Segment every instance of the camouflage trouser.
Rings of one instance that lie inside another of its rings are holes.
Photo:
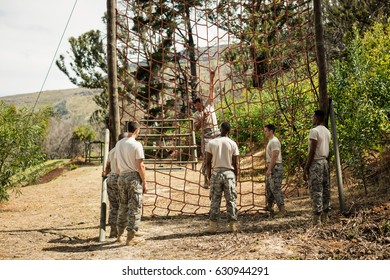
[[[330,195],[329,174],[329,170],[328,163],[326,159],[322,159],[320,160],[314,160],[311,165],[309,171],[309,185],[312,204],[312,208],[313,214],[318,214],[324,211],[326,212],[330,210]]]
[[[218,221],[220,214],[220,208],[222,196],[222,192],[224,193],[225,201],[226,201],[227,217],[228,221],[237,220],[237,216],[236,201],[237,196],[236,189],[236,180],[234,172],[230,170],[213,170],[211,176],[210,180],[211,184],[210,189],[210,197],[211,201],[210,206],[210,215],[209,219],[212,221]]]
[[[129,231],[137,232],[138,231],[142,213],[142,207],[143,189],[140,177],[137,171],[120,175],[118,180],[119,192],[119,199],[120,203],[119,208],[117,222],[117,226],[118,230],[122,230],[126,228],[128,232]]]
[[[282,164],[276,164],[272,170],[271,169],[271,174],[270,176],[266,178],[266,195],[267,205],[273,205],[274,201],[278,206],[280,205],[284,205],[284,197],[281,186],[282,185],[283,175],[283,168]]]
[[[118,174],[110,173],[107,178],[107,192],[110,205],[109,208],[109,214],[108,223],[111,225],[116,225],[117,218],[118,214],[119,204],[119,199],[118,178]]]

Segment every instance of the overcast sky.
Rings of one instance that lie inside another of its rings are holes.
[[[0,33],[1,37],[0,50],[0,96],[37,92],[40,91],[71,12],[76,0],[0,0]],[[106,33],[106,28],[101,19],[106,9],[106,0],[78,0],[56,57],[64,53],[71,48],[67,40],[71,37],[76,37],[92,29],[98,29]],[[76,88],[59,69],[54,62],[43,90]]]

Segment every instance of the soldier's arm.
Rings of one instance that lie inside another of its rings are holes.
[[[209,180],[210,180],[211,176],[211,172],[212,158],[212,154],[208,152],[206,152],[206,175]]]
[[[214,106],[214,97],[215,99],[214,90],[214,79],[216,70],[210,70],[210,76],[209,93],[209,104],[212,106]]]
[[[310,144],[308,156],[306,164],[304,170],[304,180],[307,180],[307,176],[309,175],[309,170],[311,166],[314,159],[314,156],[316,148],[318,141],[313,139],[310,139]]]
[[[138,172],[141,178],[142,182],[143,189],[143,193],[146,193],[147,191],[146,173],[145,170],[144,159],[137,159],[137,162]]]

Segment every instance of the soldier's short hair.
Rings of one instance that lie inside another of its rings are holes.
[[[227,122],[223,122],[221,125],[221,130],[225,132],[229,132],[231,130],[231,126],[229,122],[225,121]]]
[[[140,124],[136,121],[129,121],[127,124],[127,131],[131,133],[135,132],[139,127],[140,129]]]
[[[266,127],[264,128],[266,128],[274,133],[276,129],[275,127],[276,126],[272,124],[268,124],[264,126]]]
[[[319,121],[322,122],[324,121],[325,115],[324,111],[320,110],[316,110],[314,113],[314,114]]]

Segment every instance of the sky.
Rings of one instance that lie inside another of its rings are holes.
[[[106,33],[106,27],[103,23],[102,18],[106,9],[107,0],[0,0],[0,33],[1,37],[0,50],[0,96],[4,96],[36,92],[50,90],[76,88],[53,62],[46,83],[45,79],[63,33],[65,33],[55,59],[70,50],[69,38],[78,36],[92,29],[98,29]],[[65,32],[64,31],[74,5],[75,9]]]

